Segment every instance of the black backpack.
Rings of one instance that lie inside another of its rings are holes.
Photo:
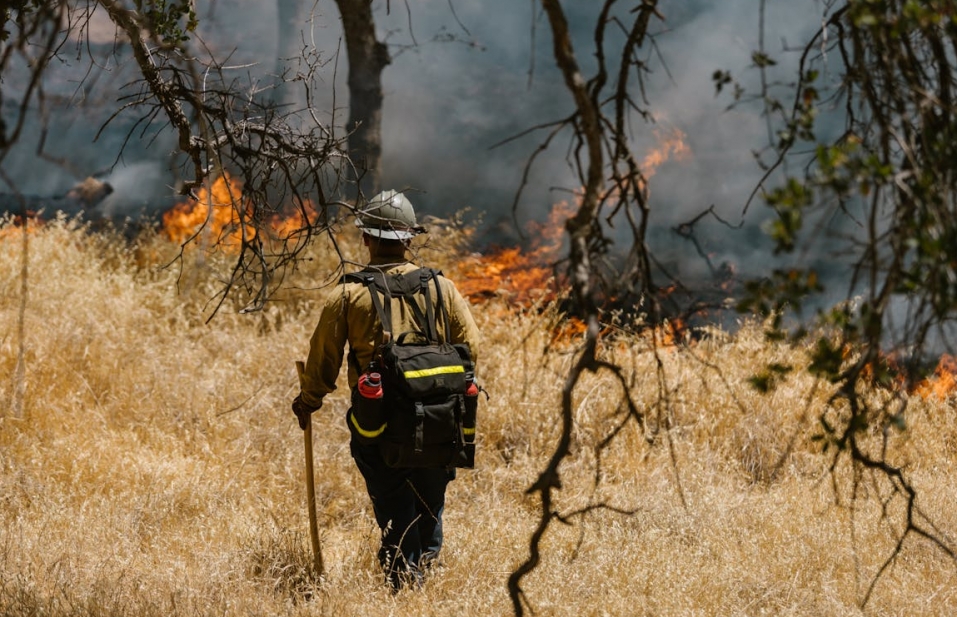
[[[377,349],[371,364],[360,376],[360,386],[353,393],[353,404],[349,420],[351,432],[360,442],[378,444],[385,463],[391,467],[474,468],[476,418],[478,387],[474,382],[474,369],[468,344],[452,344],[448,312],[443,300],[438,271],[422,268],[403,274],[388,275],[380,271],[369,270],[345,275],[342,280],[362,283],[369,289],[374,307],[383,328],[384,341]],[[411,311],[418,330],[393,335],[391,318],[392,298],[400,298]],[[368,376],[376,373],[381,376],[381,393],[377,399],[362,394]],[[436,302],[444,329],[444,342],[440,342],[430,288],[434,288]],[[424,312],[416,301],[418,295],[424,296]]]

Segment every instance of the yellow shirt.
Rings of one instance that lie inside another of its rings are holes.
[[[318,324],[312,337],[302,385],[301,401],[310,406],[319,408],[325,395],[336,389],[336,384],[347,342],[349,349],[348,380],[350,387],[356,387],[360,371],[369,365],[376,349],[383,340],[383,329],[375,310],[368,286],[354,282],[345,282],[337,285],[328,292],[323,301]],[[448,315],[452,343],[468,343],[474,363],[478,358],[480,335],[467,303],[449,279],[439,276],[443,299]],[[395,338],[405,331],[418,331],[412,313],[402,300],[393,299],[391,304],[392,334]],[[387,274],[404,273],[417,270],[419,266],[409,263],[385,264],[382,259],[373,259],[367,269],[378,267]],[[430,281],[430,298],[435,309],[439,339],[445,341],[445,331],[437,305],[434,283]],[[415,299],[424,310],[424,295],[418,294]]]

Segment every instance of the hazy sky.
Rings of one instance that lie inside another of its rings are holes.
[[[526,159],[541,142],[537,133],[493,150],[491,146],[532,126],[569,115],[573,104],[555,69],[547,20],[535,0],[390,0],[388,16],[385,0],[377,0],[377,25],[392,47],[393,62],[383,73],[386,96],[383,123],[383,177],[385,187],[413,187],[424,192],[413,197],[419,211],[442,216],[469,207],[498,229],[511,225],[511,204]],[[687,156],[661,164],[650,184],[656,227],[652,243],[681,244],[667,229],[712,205],[725,218],[736,222],[760,172],[750,152],[767,144],[767,126],[756,106],[727,110],[729,95],[715,97],[711,74],[717,69],[729,70],[746,84],[756,84],[757,73],[749,67],[751,53],[758,47],[758,0],[666,0],[659,3],[666,21],[653,25],[658,53],[649,53],[648,106],[658,123],[653,126],[636,119],[634,137],[639,153],[655,147],[654,127],[686,134]],[[78,89],[89,64],[71,54],[55,68],[58,82],[52,88],[69,107],[57,111],[45,148],[75,163],[83,175],[111,167],[130,125],[119,124],[93,141],[103,117],[100,107],[80,104],[86,98],[110,101],[122,96],[131,72],[105,58],[95,70],[95,80]],[[201,36],[221,59],[231,53],[230,63],[248,65],[233,72],[240,79],[267,79],[286,41],[278,41],[276,4],[259,0],[200,0]],[[168,197],[173,179],[166,167],[171,141],[161,138],[148,143],[136,135],[109,179],[116,188],[113,206],[125,204],[128,196],[148,192]],[[288,36],[313,42],[328,60],[320,100],[327,112],[336,99],[341,122],[346,118],[345,59],[333,62],[341,34],[333,0],[306,1],[304,15],[312,8],[312,21]],[[796,54],[783,49],[797,46],[821,24],[821,0],[767,0],[765,48],[780,59],[782,77],[793,68]],[[521,205],[521,217],[541,219],[574,183],[564,159],[568,139],[559,139],[549,155],[542,157]],[[17,178],[25,191],[40,194],[61,194],[77,178],[58,166],[36,160],[32,133],[18,152],[4,163],[4,170]],[[576,52],[587,74],[592,60],[591,32],[599,3],[593,0],[563,2],[576,34]],[[716,255],[747,261],[747,252],[765,250],[753,228],[727,243],[728,230],[702,223],[701,232]],[[754,204],[749,225],[764,215],[761,204]],[[15,87],[13,75],[2,86]]]

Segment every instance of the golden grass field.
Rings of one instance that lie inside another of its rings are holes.
[[[27,298],[21,312],[23,234],[7,222],[0,232],[0,615],[15,616],[461,615],[511,615],[506,580],[526,556],[541,504],[525,492],[544,467],[557,439],[560,389],[573,357],[574,338],[553,343],[556,316],[554,309],[519,311],[502,296],[473,306],[485,338],[479,375],[492,396],[481,410],[478,464],[449,485],[444,566],[419,590],[391,594],[383,585],[376,566],[377,531],[363,486],[349,455],[344,417],[349,393],[342,386],[316,415],[315,459],[321,535],[327,572],[320,581],[311,577],[301,432],[288,406],[298,390],[294,361],[305,358],[319,290],[336,263],[322,243],[264,312],[241,315],[231,300],[206,324],[228,258],[191,252],[183,267],[160,268],[178,248],[157,234],[131,243],[64,222],[46,224],[28,233]],[[543,564],[522,582],[535,615],[940,615],[957,615],[957,565],[926,540],[911,534],[861,610],[860,601],[900,536],[903,503],[882,480],[863,475],[853,500],[851,468],[843,462],[829,473],[830,461],[810,439],[827,390],[798,372],[767,397],[752,390],[746,380],[770,360],[805,363],[803,350],[766,344],[759,327],[745,323],[732,335],[714,329],[693,345],[659,349],[669,405],[655,412],[659,393],[654,354],[645,335],[623,333],[603,340],[602,357],[620,363],[633,383],[632,398],[660,423],[653,444],[633,422],[601,455],[597,474],[595,446],[616,424],[621,391],[607,374],[587,375],[576,391],[574,453],[561,467],[563,486],[557,505],[564,513],[602,500],[633,515],[594,511],[565,525],[555,521],[545,537]],[[912,398],[906,432],[892,437],[888,454],[919,490],[918,504],[953,548],[957,543],[957,418],[953,397]],[[421,255],[454,278],[474,259],[451,242],[424,247]],[[361,260],[358,243],[346,237],[343,246]]]

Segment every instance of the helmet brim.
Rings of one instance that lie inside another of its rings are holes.
[[[371,236],[391,240],[409,240],[413,238],[417,235],[427,233],[426,227],[419,225],[409,228],[403,228],[387,227],[381,228],[368,225],[363,223],[362,219],[356,219],[355,224],[362,232]]]
[[[382,229],[370,227],[360,226],[360,230],[364,233],[371,236],[383,239],[394,240],[410,240],[418,233],[415,231],[393,229]]]

